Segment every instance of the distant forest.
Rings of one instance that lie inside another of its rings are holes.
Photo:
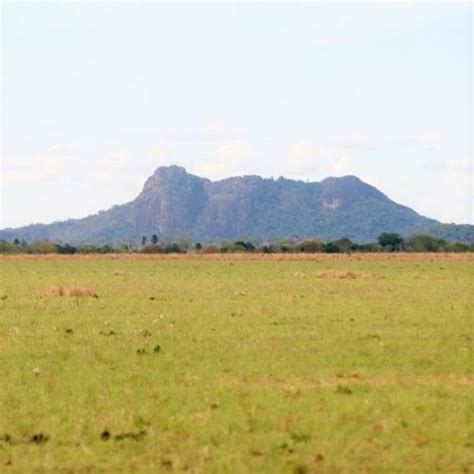
[[[194,242],[188,237],[181,237],[175,240],[166,238],[162,243],[155,234],[151,236],[143,236],[140,244],[125,242],[119,245],[113,244],[98,245],[92,244],[73,245],[66,243],[57,243],[45,240],[29,243],[24,240],[15,239],[12,243],[0,239],[0,254],[6,255],[25,254],[93,254],[126,253],[160,254],[187,253],[200,253],[204,254],[219,253],[348,253],[403,252],[474,252],[474,244],[451,242],[426,234],[416,234],[406,239],[396,233],[381,233],[376,242],[359,244],[345,238],[325,242],[315,239],[307,239],[299,241],[289,239],[263,244],[243,240],[205,244]]]

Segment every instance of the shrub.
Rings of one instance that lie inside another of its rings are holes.
[[[262,253],[269,254],[274,252],[273,246],[269,245],[264,245],[258,248],[257,247],[257,252]]]
[[[247,252],[247,249],[240,243],[236,243],[238,244],[229,244],[222,247],[221,246],[220,252],[223,253],[243,253]]]
[[[357,244],[354,244],[350,239],[346,238],[342,238],[337,240],[336,241],[335,239],[334,244],[338,246],[340,252],[349,253],[355,250],[357,250]]]
[[[154,244],[150,244],[145,246],[140,250],[141,253],[148,254],[161,254],[165,252],[165,251],[160,245]]]
[[[324,251],[327,253],[340,253],[341,250],[340,249],[338,245],[334,242],[329,242],[324,245]]]
[[[378,242],[385,250],[390,252],[403,250],[405,245],[404,239],[397,233],[389,233],[383,232],[385,233],[380,234],[378,238]]]
[[[57,246],[57,252],[60,254],[74,254],[77,252],[77,248],[68,244],[63,245],[59,244]]]
[[[57,245],[51,242],[47,241],[38,241],[30,245],[30,249],[33,254],[43,254],[58,253],[58,249]]]
[[[408,250],[416,252],[434,252],[443,251],[446,246],[446,242],[433,236],[421,234],[416,234],[411,237],[408,241]]]
[[[299,248],[301,252],[308,253],[319,253],[324,251],[324,244],[318,241],[314,240],[305,240],[299,244]]]
[[[204,246],[202,249],[202,253],[205,254],[212,254],[219,253],[219,248],[216,246],[211,244],[211,245]]]
[[[451,252],[467,252],[470,250],[468,245],[461,243],[453,243],[451,244],[450,244],[446,247],[446,251]]]
[[[166,245],[166,246],[164,249],[165,253],[186,253],[186,251],[185,250],[180,248],[180,246],[176,243],[171,243],[173,244]]]

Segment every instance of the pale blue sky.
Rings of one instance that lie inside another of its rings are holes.
[[[446,222],[473,223],[472,139],[472,4],[381,3],[239,3],[28,3],[2,3],[2,227],[82,216],[135,198],[147,177],[159,164],[181,164],[191,172],[214,179],[246,174],[316,180],[353,173],[387,193],[391,198],[423,214]]]

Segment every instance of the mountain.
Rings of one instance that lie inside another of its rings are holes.
[[[288,237],[330,239],[346,237],[359,242],[374,241],[381,232],[396,232],[405,236],[419,232],[428,233],[451,241],[474,242],[474,225],[442,224],[438,221],[421,216],[411,209],[396,203],[374,187],[353,176],[327,178],[320,182],[306,182],[280,178],[276,180],[253,176],[233,177],[215,182],[188,173],[181,166],[160,167],[147,180],[141,192],[135,200],[81,219],[68,220],[47,225],[35,224],[20,228],[0,230],[0,239],[11,241],[16,238],[30,242],[44,239],[73,243],[105,243],[140,239],[142,235],[156,234],[161,238],[185,235],[202,242],[223,240],[246,239],[261,241],[269,241]]]

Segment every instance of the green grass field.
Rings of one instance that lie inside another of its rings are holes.
[[[0,471],[11,472],[167,472],[344,472],[474,472],[473,377],[473,260],[471,256],[374,256],[248,259],[242,258],[0,258]],[[97,297],[56,296],[58,286],[89,288]]]

